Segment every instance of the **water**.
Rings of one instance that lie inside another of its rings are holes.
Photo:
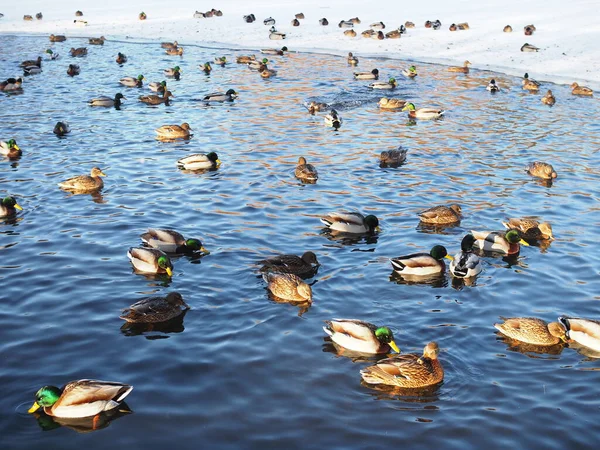
[[[165,55],[159,46],[108,41],[104,47],[90,46],[87,58],[69,58],[69,48],[87,45],[85,40],[72,39],[51,46],[62,58],[44,63],[42,74],[25,79],[23,95],[1,95],[2,139],[15,138],[25,153],[20,160],[0,162],[0,196],[13,193],[25,209],[16,220],[0,223],[1,266],[0,355],[0,434],[3,448],[105,449],[107,441],[120,448],[371,448],[382,440],[411,448],[519,447],[578,448],[595,446],[600,429],[595,389],[600,362],[568,347],[558,354],[522,353],[497,338],[493,324],[501,316],[534,316],[553,321],[559,314],[598,318],[599,285],[597,253],[599,136],[597,99],[571,97],[568,87],[546,84],[538,96],[523,91],[517,78],[473,70],[469,75],[451,74],[443,67],[418,63],[419,77],[406,81],[399,73],[409,62],[361,57],[359,71],[378,67],[384,78],[390,74],[401,81],[393,96],[413,100],[418,107],[438,106],[448,110],[444,120],[410,122],[405,113],[380,111],[376,104],[382,93],[369,92],[366,82],[353,81],[346,59],[327,55],[296,54],[271,58],[279,76],[266,80],[234,62],[205,76],[197,65],[225,54],[231,62],[240,51],[187,47],[182,58]],[[443,385],[420,396],[400,396],[361,385],[359,369],[375,361],[338,356],[324,339],[323,320],[346,316],[392,326],[401,350],[420,352],[428,340],[438,341],[446,374]],[[474,286],[455,285],[447,278],[432,284],[410,284],[393,279],[388,258],[443,244],[454,254],[467,230],[499,229],[501,219],[530,215],[552,222],[556,239],[547,248],[525,247],[516,261],[488,258]],[[127,400],[132,411],[97,432],[80,434],[52,423],[25,413],[41,385],[59,385],[82,377],[122,381],[136,387]],[[322,265],[313,282],[314,304],[309,310],[270,301],[254,262],[275,253],[301,253],[314,250]],[[202,259],[176,258],[172,281],[134,274],[125,253],[148,227],[169,227],[201,240],[212,253]],[[120,310],[146,295],[165,293],[177,289],[192,308],[181,321],[153,328],[121,330]],[[380,217],[382,231],[374,240],[337,241],[324,233],[318,218],[325,213],[351,208]],[[168,83],[175,96],[171,106],[147,107],[136,98],[150,91],[120,87],[118,79],[143,73],[148,81],[163,81],[162,69],[176,65],[183,69],[181,81]],[[2,77],[19,75],[18,62],[40,55],[49,45],[46,38],[3,37]],[[461,203],[465,217],[459,226],[436,232],[419,226],[416,213],[435,204]],[[67,177],[88,172],[96,164],[108,175],[101,195],[68,195],[55,185]],[[190,153],[216,151],[223,163],[218,171],[194,174],[177,171],[175,161]],[[302,104],[310,99],[336,103],[345,123],[338,131],[324,126],[322,115],[309,116]],[[195,129],[191,140],[166,143],[155,140],[154,127],[186,121]],[[560,176],[550,187],[528,176],[523,169],[531,160],[551,161]],[[318,167],[320,178],[316,185],[301,185],[292,175],[299,155]],[[379,169],[377,155],[400,145],[408,148],[407,164],[395,169]],[[241,93],[234,103],[207,107],[198,101],[204,94],[231,87]],[[88,98],[120,92],[128,98],[121,110],[87,107]],[[72,133],[61,140],[51,133],[57,120],[68,120]],[[546,88],[552,88],[558,103],[551,109],[539,101]],[[483,88],[493,76],[503,90],[493,96]],[[64,72],[73,61],[81,65],[81,75],[70,79]],[[130,57],[122,68],[114,62],[118,50]]]

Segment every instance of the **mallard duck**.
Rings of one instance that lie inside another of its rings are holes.
[[[138,88],[143,86],[143,80],[145,80],[144,76],[140,74],[136,77],[138,78],[132,77],[127,77],[121,78],[119,82],[123,85],[129,87],[138,87]]]
[[[375,82],[370,84],[369,87],[373,89],[394,89],[397,85],[395,78],[389,78],[388,82]]]
[[[305,15],[302,13],[297,13],[296,15],[295,13],[295,18],[298,19],[305,19]]]
[[[518,254],[520,250],[520,244],[527,246],[529,246],[529,244],[521,238],[520,234],[516,229],[512,229],[505,232],[493,232],[485,231],[483,232],[471,230],[472,235],[475,237],[474,247],[478,248],[485,251],[491,251],[509,255]]]
[[[0,91],[11,91],[18,90],[22,88],[22,78],[18,77],[20,78],[9,78],[6,80],[2,82],[0,82]]]
[[[345,233],[358,234],[374,233],[379,230],[379,222],[377,217],[373,215],[364,216],[360,213],[356,212],[341,212],[339,213],[332,213],[320,218],[320,221],[331,230]]]
[[[486,90],[487,90],[493,93],[496,92],[498,92],[500,89],[498,85],[496,83],[495,79],[491,79],[486,88]]]
[[[401,38],[402,33],[400,29],[396,29],[398,30],[393,30],[389,32],[385,33],[385,38],[388,39],[397,39]]]
[[[70,178],[58,184],[59,187],[65,190],[71,191],[75,191],[79,193],[87,193],[97,191],[103,188],[104,183],[101,177],[105,177],[106,176],[101,169],[97,167],[92,167],[90,175],[81,175]]]
[[[122,64],[126,62],[127,62],[127,56],[119,52],[117,58],[116,57],[116,61],[118,64]]]
[[[267,49],[261,49],[260,51],[262,54],[275,55],[281,56],[285,54],[283,53],[288,51],[288,50],[287,46],[284,46],[280,49],[275,49],[271,48]]]
[[[74,64],[69,64],[68,71],[67,69],[67,74],[72,77],[80,74],[80,68],[78,65]]]
[[[163,80],[162,82],[152,82],[148,84],[149,89],[155,92],[162,93],[166,90],[167,83]]]
[[[319,264],[316,255],[310,251],[306,251],[301,257],[291,254],[278,255],[258,262],[262,265],[261,272],[265,272],[286,273],[298,275],[304,275],[314,273]]]
[[[94,416],[104,411],[108,411],[118,407],[127,395],[132,391],[133,387],[129,385],[116,382],[84,379],[70,382],[60,389],[54,386],[44,386],[36,392],[36,400],[28,412],[33,413],[41,407],[46,415],[62,418],[81,418]]]
[[[347,59],[347,63],[350,65],[357,65],[359,62],[358,58],[355,56],[354,56],[352,52],[349,52],[348,55]]]
[[[402,72],[403,75],[407,77],[412,78],[416,77],[418,74],[415,66],[413,65],[408,68],[409,69],[404,69]]]
[[[291,25],[295,27],[301,26],[300,25],[300,23],[298,19],[294,18],[291,22]]]
[[[541,98],[542,103],[547,104],[545,105],[553,106],[556,102],[556,100],[551,90],[548,90],[545,96]]]
[[[103,46],[106,39],[104,36],[102,36],[98,38],[89,38],[88,41],[90,45],[101,45]]]
[[[331,338],[333,342],[346,349],[352,351],[371,354],[382,354],[389,353],[392,348],[397,353],[401,352],[395,342],[392,330],[386,326],[379,327],[370,323],[354,319],[334,319],[330,321],[325,321],[326,325],[323,329]]]
[[[396,150],[382,151],[380,155],[380,164],[383,166],[397,166],[405,162],[407,154],[407,149],[400,147]]]
[[[185,122],[180,125],[164,125],[154,130],[160,137],[173,139],[180,138],[189,138],[191,129],[188,123]]]
[[[474,236],[468,233],[461,242],[461,251],[454,256],[449,266],[449,270],[452,275],[457,278],[470,278],[479,274],[482,270],[482,266],[480,258],[471,251],[475,242]]]
[[[356,17],[349,19],[348,22],[355,24],[360,24],[361,22],[361,20],[357,17]]]
[[[383,97],[385,98],[381,98],[378,104],[381,109],[387,109],[394,110],[401,109],[406,105],[406,101],[401,99],[397,99],[391,98],[390,99]]]
[[[312,101],[306,106],[307,108],[309,113],[311,114],[315,114],[315,112],[319,112],[329,108],[329,104],[313,101]]]
[[[434,30],[438,30],[440,29],[442,25],[440,21],[438,20],[434,21],[436,22],[432,22],[432,27]]]
[[[148,246],[160,250],[165,253],[170,254],[182,254],[191,255],[197,252],[202,252],[206,254],[210,253],[203,245],[199,239],[191,238],[187,239],[182,235],[174,230],[166,229],[148,229],[147,233],[142,233],[141,237],[142,241]]]
[[[436,119],[442,116],[446,112],[443,110],[431,108],[421,108],[417,109],[413,103],[407,103],[401,111],[408,111],[408,115],[410,118],[427,119]]]
[[[59,136],[63,136],[69,133],[70,129],[69,125],[65,122],[61,121],[58,121],[53,130],[53,133]]]
[[[367,383],[372,384],[381,384],[401,387],[402,388],[422,388],[435,385],[441,383],[444,377],[444,371],[442,366],[438,359],[439,349],[437,342],[431,342],[425,347],[422,355],[412,354],[399,355],[391,358],[384,359],[373,365],[361,370],[362,379]]]
[[[0,202],[0,217],[8,217],[13,216],[17,214],[17,210],[22,210],[22,208],[17,202],[14,197],[9,196],[4,198]]]
[[[169,49],[170,48],[177,48],[178,46],[178,42],[176,41],[172,41],[174,42],[162,42],[161,44],[161,48]]]
[[[494,324],[494,327],[507,337],[526,343],[543,346],[553,346],[567,341],[566,332],[565,328],[559,322],[553,322],[549,323],[537,318],[522,317],[510,318],[500,317],[504,322]]]
[[[459,28],[455,25],[457,24],[452,23],[449,28],[449,31],[457,31],[458,29]]]
[[[59,54],[54,52],[50,49],[48,49],[44,52],[49,55],[50,56],[48,56],[50,60],[55,60],[59,59],[60,55]]]
[[[503,29],[503,32],[508,33],[512,32],[513,30],[511,26],[510,25],[506,25]]]
[[[83,12],[79,10],[78,9],[75,13],[76,18],[77,17],[79,17],[83,16]]]
[[[379,72],[376,68],[369,72],[355,72],[353,77],[357,80],[377,80],[379,77]]]
[[[172,271],[173,267],[170,258],[165,253],[158,249],[142,247],[133,247],[128,250],[127,255],[135,269],[139,272],[161,274],[166,273],[170,278],[172,275]]]
[[[28,66],[23,68],[24,74],[27,75],[33,75],[41,73],[42,71],[41,67],[37,65],[31,65],[33,66]]]
[[[81,48],[71,48],[70,52],[69,52],[72,57],[82,57],[87,55],[87,48],[83,47],[79,47]]]
[[[528,218],[508,218],[506,222],[501,223],[508,229],[517,229],[525,240],[538,240],[553,239],[553,234],[551,225],[545,221],[541,223],[536,220]]]
[[[165,105],[169,105],[169,99],[175,96],[167,89],[162,96],[152,95],[140,96],[139,99],[142,102],[151,105],[156,105],[164,103]]]
[[[73,22],[76,27],[86,27],[88,24],[88,22],[84,20],[74,20]]]
[[[381,30],[385,29],[385,24],[382,22],[377,22],[370,24],[370,27],[375,30]]]
[[[566,329],[566,337],[584,346],[592,349],[596,351],[600,351],[600,321],[580,318],[573,318],[562,316],[558,318],[559,323]]]
[[[527,43],[525,43],[521,48],[521,52],[537,52],[540,50],[539,48]]]
[[[269,35],[269,39],[274,40],[282,40],[286,38],[286,34],[282,32],[275,31],[271,31]]]
[[[107,96],[103,96],[91,99],[87,102],[91,106],[112,107],[119,108],[121,104],[121,99],[126,99],[121,93],[117,93],[114,98],[114,99]]]
[[[329,21],[325,18],[321,18],[319,21],[319,24],[322,26],[327,26],[329,25]]]
[[[572,94],[577,95],[592,96],[593,94],[593,90],[588,87],[584,86],[580,86],[575,82],[571,84]]]
[[[169,55],[175,56],[179,56],[183,55],[184,51],[183,47],[176,47],[172,48],[167,48],[165,51],[166,54]]]
[[[274,69],[269,69],[266,67],[264,67],[259,73],[262,78],[269,78],[277,75],[277,71],[273,70]]]
[[[208,102],[218,102],[233,101],[238,95],[236,91],[232,89],[228,89],[225,93],[221,92],[213,93],[207,95],[203,97],[203,101]]]
[[[458,23],[457,26],[459,30],[466,30],[470,29],[470,27],[468,23],[466,22],[462,23]]]
[[[307,302],[312,303],[312,291],[311,287],[296,275],[288,273],[281,273],[267,272],[263,274],[263,278],[267,284],[267,288],[273,295],[279,299],[294,302]]]
[[[347,29],[349,30],[345,30],[343,34],[346,36],[351,37],[353,38],[357,36],[357,35],[356,31],[352,29]]]
[[[23,18],[24,21],[32,21],[33,19],[34,18],[30,15],[24,15]]]
[[[266,26],[272,26],[276,24],[276,20],[271,17],[267,17],[269,18],[263,20],[263,24]]]
[[[448,67],[448,71],[452,72],[469,73],[469,66],[472,64],[468,61],[465,61],[462,67],[456,66],[454,66]]]
[[[308,164],[305,158],[302,156],[298,159],[298,163],[295,169],[295,177],[303,181],[311,183],[315,183],[318,178],[318,174],[316,168],[312,164]]]
[[[25,68],[31,66],[36,66],[41,67],[42,59],[42,57],[40,56],[35,60],[26,60],[20,63],[19,67]]]
[[[177,166],[181,169],[194,171],[195,170],[215,169],[220,166],[221,162],[215,152],[211,152],[207,154],[195,154],[182,158],[177,161]]]
[[[459,204],[452,204],[448,206],[438,205],[423,211],[418,214],[421,222],[431,224],[451,224],[460,222],[462,209]]]
[[[415,24],[414,23],[410,21],[406,21],[404,25],[407,29],[410,28],[415,28]]]
[[[326,125],[337,129],[341,126],[342,122],[342,118],[339,115],[335,109],[331,109],[329,113],[324,116],[324,120]]]
[[[256,19],[253,13],[248,15],[244,15],[243,18],[246,23],[251,23],[255,21]]]
[[[448,255],[445,247],[440,245],[435,245],[429,253],[417,253],[391,258],[390,261],[395,272],[404,275],[413,275],[422,276],[438,274],[445,272],[445,265],[442,259],[446,258],[452,260],[452,257]]]
[[[141,12],[138,17],[139,17],[139,20],[146,20],[147,18],[147,16],[145,12]]]
[[[210,62],[205,62],[201,67],[200,65],[201,70],[206,74],[210,74],[212,70],[212,66],[211,66]]]
[[[257,60],[253,60],[247,63],[248,68],[252,70],[259,70],[266,66],[267,65],[269,61],[267,58],[263,58],[263,59],[259,61]]]
[[[174,68],[166,69],[163,72],[166,77],[175,78],[173,79],[180,80],[181,70],[179,66],[175,66]]]
[[[529,164],[526,170],[528,174],[538,178],[547,179],[553,179],[557,177],[557,173],[554,169],[552,165],[547,163],[538,161],[534,161]]]
[[[50,42],[63,42],[66,40],[66,36],[62,35],[57,35],[51,34],[49,37]]]
[[[227,62],[227,58],[224,56],[220,57],[216,57],[214,58],[214,62],[215,64],[221,66],[219,67],[223,67],[225,66]]]
[[[21,156],[22,152],[14,139],[11,139],[7,141],[0,141],[0,154],[9,158],[16,158]]]
[[[251,62],[256,61],[256,57],[253,55],[248,56],[242,55],[243,56],[238,56],[236,59],[236,63],[241,64],[247,64]]]
[[[354,27],[354,23],[351,21],[345,21],[343,20],[338,23],[338,27],[341,28],[352,28]]]
[[[525,73],[522,82],[523,89],[531,91],[538,91],[540,86],[540,83],[534,80],[529,77],[528,73]]]
[[[186,310],[190,309],[189,305],[184,301],[181,295],[177,292],[171,292],[165,297],[150,297],[142,299],[121,311],[125,312],[119,317],[127,322],[138,323],[152,323],[165,322],[178,316]]]
[[[524,26],[524,34],[527,35],[531,35],[536,31],[536,27],[532,24],[531,24]]]

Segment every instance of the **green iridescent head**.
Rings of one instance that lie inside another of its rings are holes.
[[[169,276],[172,276],[172,269],[173,267],[171,261],[168,256],[164,255],[159,257],[157,261],[158,267],[166,271]]]
[[[395,343],[393,333],[389,327],[385,326],[384,327],[380,327],[375,330],[375,335],[378,341],[384,344],[389,344],[392,349],[398,353],[400,353],[399,349]]]
[[[461,242],[461,250],[464,252],[470,252],[476,240],[472,234],[466,234]]]
[[[140,74],[139,76],[138,74],[137,80],[142,81],[144,78],[144,76]]]
[[[409,103],[401,110],[404,111],[413,111],[417,109],[413,103]]]
[[[10,149],[14,148],[19,149],[19,148],[15,140],[16,139],[11,139],[6,142],[6,143]]]
[[[58,388],[54,386],[44,386],[37,391],[36,396],[36,400],[32,406],[28,411],[30,413],[34,412],[41,407],[45,408],[53,406],[57,402],[63,392]]]
[[[21,206],[17,204],[17,202],[14,197],[9,196],[2,199],[1,203],[3,207],[14,208],[19,210],[23,210]]]
[[[267,64],[268,63],[268,59],[267,58],[263,58],[262,61],[263,64]]]
[[[179,66],[175,66],[173,69],[173,71],[178,72],[181,70]]]
[[[364,224],[370,229],[368,230],[372,232],[374,231],[378,231],[379,226],[379,222],[377,217],[373,215],[367,215],[364,219]]]
[[[430,254],[434,259],[439,260],[443,259],[443,258],[448,256],[447,250],[444,246],[438,245],[436,245],[431,249]]]
[[[521,241],[521,237],[518,231],[513,229],[506,232],[505,236],[506,240],[511,244],[515,244]]]

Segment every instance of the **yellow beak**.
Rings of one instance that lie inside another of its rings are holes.
[[[202,245],[200,251],[204,252],[206,254],[210,254],[210,251],[209,251],[203,246]]]
[[[531,245],[527,243],[527,242],[522,239],[518,242],[521,244],[525,246],[529,246]]]
[[[106,177],[106,174],[104,172],[100,172],[100,174],[98,175]]]
[[[380,232],[381,230],[381,229],[378,225],[375,229],[375,231]]]
[[[23,209],[20,205],[16,204],[15,203],[14,207],[19,210],[23,210]]]
[[[449,259],[451,261],[455,260],[454,259],[451,255],[446,255],[445,258]]]
[[[394,341],[393,340],[389,342],[390,347],[397,353],[400,353],[400,350]]]
[[[168,267],[165,269],[169,277],[173,276],[172,275],[172,269],[169,267]]]
[[[216,161],[216,165],[219,166],[221,165],[221,162],[218,158]]]
[[[17,144],[14,144],[13,148],[17,150],[21,150],[20,149]]]
[[[33,413],[39,409],[40,407],[40,406],[37,402],[33,402],[35,403],[28,409],[28,413]]]

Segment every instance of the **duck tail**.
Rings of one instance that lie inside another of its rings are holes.
[[[328,227],[332,225],[333,222],[329,220],[326,218],[320,218],[320,220],[324,225],[328,226]]]
[[[406,266],[400,260],[396,259],[390,259],[390,261],[394,270],[400,271],[404,269]]]
[[[324,332],[330,336],[334,335],[333,334],[332,326],[331,325],[331,321],[325,321],[326,326],[323,326],[323,328]]]

